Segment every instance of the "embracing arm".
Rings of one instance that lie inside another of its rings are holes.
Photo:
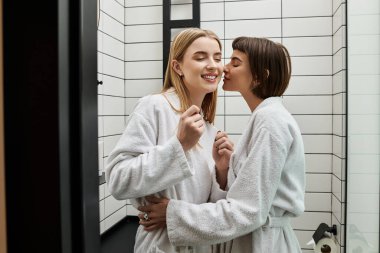
[[[278,186],[280,181],[281,173],[283,167],[287,156],[287,150],[284,145],[263,128],[259,133],[255,135],[255,141],[234,182],[228,192],[225,200],[220,200],[214,204],[208,203],[197,205],[175,200],[170,200],[166,211],[168,233],[170,241],[175,245],[189,245],[212,244],[223,242],[248,233],[265,224]]]

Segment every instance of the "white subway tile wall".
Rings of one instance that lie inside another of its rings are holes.
[[[380,2],[376,0],[367,0],[361,1],[353,0],[348,2],[347,9],[347,14],[350,21],[347,32],[348,48],[348,110],[347,114],[348,120],[347,136],[348,140],[347,147],[348,162],[347,179],[348,183],[347,192],[347,240],[346,247],[348,252],[353,252],[360,246],[363,252],[379,252],[379,214],[380,142],[380,56]]]
[[[105,164],[105,160],[124,130],[125,124],[125,52],[124,34],[125,30],[124,20],[125,14],[125,9],[123,1],[117,0],[101,0],[100,5],[100,20],[98,30],[98,80],[104,83],[98,86],[98,124],[99,166],[99,175],[103,172]],[[126,201],[119,201],[113,198],[109,193],[105,184],[99,185],[100,233],[104,232],[126,216],[127,212]]]
[[[231,46],[232,40],[238,36],[248,36],[265,37],[284,44],[289,50],[292,58],[293,72],[289,88],[284,96],[284,104],[295,117],[300,126],[305,143],[306,168],[307,172],[306,211],[302,216],[292,221],[303,252],[312,252],[311,247],[306,245],[314,231],[322,221],[328,224],[336,223],[343,230],[345,201],[342,195],[345,179],[345,161],[344,157],[345,131],[345,53],[346,49],[345,36],[345,2],[341,0],[266,0],[262,1],[220,0],[201,0],[201,28],[214,30],[223,42],[223,59],[228,61],[232,51]],[[99,121],[103,126],[98,139],[103,142],[103,162],[122,133],[123,116],[124,123],[137,100],[142,96],[161,91],[163,71],[162,66],[162,0],[125,0],[124,5],[116,2],[124,11],[124,18],[120,19],[118,11],[112,11],[113,3],[103,10],[101,23],[99,29],[99,45],[112,47],[99,49],[99,73],[104,83],[99,89],[102,105],[99,112]],[[234,141],[238,141],[250,114],[249,109],[239,94],[219,89],[219,99],[215,126],[226,131]],[[118,203],[107,205],[112,202],[107,191],[103,189],[104,193],[101,227],[103,232],[123,215],[136,215],[136,210],[127,202],[127,208]],[[191,17],[191,10],[188,0],[175,0],[172,9],[172,19]],[[372,80],[365,84],[368,89],[377,87],[376,79]],[[120,51],[120,44],[124,45],[124,51]],[[340,245],[344,246],[343,241],[339,240]],[[358,164],[362,158],[358,157]],[[103,14],[108,11],[113,13]],[[123,64],[123,69],[118,65]]]

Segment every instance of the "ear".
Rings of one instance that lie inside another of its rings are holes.
[[[270,75],[270,71],[267,69],[265,69],[266,73],[266,74],[265,78],[268,79]]]
[[[178,75],[182,77],[183,76],[183,72],[182,72],[180,63],[176,60],[172,60],[171,64],[173,69]]]

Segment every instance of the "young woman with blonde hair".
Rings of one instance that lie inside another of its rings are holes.
[[[147,204],[146,196],[151,195],[181,200],[191,203],[198,204],[215,201],[226,196],[224,189],[226,182],[229,156],[232,152],[232,144],[227,138],[225,133],[220,132],[212,125],[215,117],[217,93],[217,87],[223,72],[223,66],[221,60],[221,44],[218,38],[213,32],[196,28],[190,28],[178,33],[171,46],[168,65],[165,76],[164,86],[161,93],[144,97],[139,100],[127,123],[124,133],[114,149],[110,154],[106,168],[106,180],[111,194],[117,199],[130,199],[135,207]],[[140,226],[136,235],[135,252],[140,253],[163,252],[167,253],[182,252],[206,252],[210,251],[210,246],[182,247],[175,247],[169,242],[165,222],[159,223],[158,219],[149,213],[145,213],[142,217],[145,221],[156,220],[155,225],[146,227]],[[218,145],[218,149],[212,148]]]
[[[290,224],[290,219],[301,215],[304,210],[305,180],[305,163],[303,142],[300,130],[295,120],[282,104],[282,96],[290,83],[291,67],[290,57],[286,48],[282,45],[264,38],[240,37],[233,41],[233,51],[230,62],[225,66],[223,90],[240,92],[252,112],[250,120],[231,157],[230,166],[228,174],[228,192],[226,198],[213,203],[208,203],[197,205],[178,200],[169,199],[147,198],[153,205],[139,207],[140,211],[148,212],[162,219],[166,219],[169,237],[170,241],[175,245],[205,245],[231,241],[227,243],[224,252],[243,253],[302,253],[299,244]],[[146,226],[152,226],[154,220],[141,222]]]

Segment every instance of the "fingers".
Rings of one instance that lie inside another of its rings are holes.
[[[161,222],[165,222],[166,220],[165,218],[161,217],[155,217],[154,213],[150,213],[149,215],[149,219],[147,221],[144,217],[144,213],[139,213],[138,218],[139,216],[139,220],[140,218],[139,224],[146,226],[149,226],[153,224]]]
[[[140,224],[145,225],[150,225],[155,223],[156,222],[161,222],[166,220],[166,218],[165,217],[157,216],[156,213],[152,212],[146,214],[148,214],[148,219],[145,219],[144,215],[145,217],[146,212],[142,212],[144,213],[139,213],[138,216],[140,220]]]
[[[146,205],[144,206],[139,206],[137,209],[142,212],[148,212],[148,213],[152,211],[153,209],[153,205]]]
[[[156,229],[162,228],[166,226],[166,218],[162,217],[156,217],[155,213],[153,212],[148,214],[149,219],[145,219],[144,215],[146,214],[144,213],[139,213],[138,216],[140,220],[139,219],[139,224],[144,226],[144,230],[149,231],[158,230]]]
[[[220,143],[216,143],[216,146],[219,150],[223,149],[227,149],[232,151],[233,149],[233,145],[230,141],[226,140],[226,141]]]
[[[150,226],[145,226],[144,229],[146,231],[150,231],[148,232],[152,231],[162,228],[164,228],[166,225],[166,223],[157,223],[159,224],[155,224]]]
[[[228,141],[232,143],[233,145],[232,141],[229,140],[227,133],[222,131],[218,131],[216,136],[215,139],[216,146],[217,144],[218,146],[223,142]]]
[[[191,116],[195,114],[199,114],[200,110],[200,108],[195,105],[193,105],[189,107],[182,115],[183,117],[187,117]]]
[[[204,124],[204,122],[203,117],[199,114],[195,114],[187,119],[193,127],[198,128],[203,128]]]
[[[194,122],[201,121],[203,119],[201,115],[202,114],[197,113],[193,115],[188,117],[188,119],[190,122]]]
[[[214,147],[218,149],[221,149],[226,148],[232,151],[234,146],[233,142],[229,139],[227,135],[225,133],[223,134],[217,135],[216,140],[214,143]]]
[[[168,199],[166,198],[159,198],[155,196],[147,196],[145,199],[151,203],[153,204],[157,204],[163,202],[164,199]]]
[[[218,131],[216,135],[215,141],[216,141],[221,138],[224,137],[228,137],[227,133],[222,131]]]
[[[232,151],[228,149],[220,149],[219,151],[218,149],[218,154],[221,156],[230,156],[232,153]]]
[[[138,216],[140,220],[140,222],[144,220],[145,220],[144,214],[146,213],[139,213]]]

